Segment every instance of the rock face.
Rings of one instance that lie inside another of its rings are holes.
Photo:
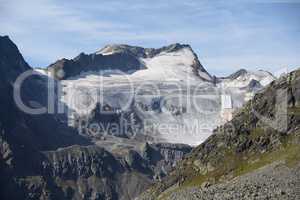
[[[0,45],[1,55],[0,53],[1,65],[0,71],[1,73],[1,82],[4,83],[4,81],[15,80],[19,74],[29,69],[30,69],[29,65],[25,62],[22,56],[17,49],[16,44],[12,43],[8,36],[1,36]]]
[[[97,71],[100,69],[104,70],[111,69],[118,69],[124,72],[134,71],[142,69],[143,65],[137,58],[130,54],[120,53],[109,55],[96,54],[88,55],[82,53],[75,58],[71,60],[65,59],[60,60],[54,63],[49,66],[49,70],[53,70],[54,76],[59,79],[66,78],[78,75],[83,72],[92,71]],[[63,72],[62,77],[59,77],[60,70]]]
[[[204,195],[200,198],[210,198],[214,191],[216,191],[220,188],[226,190],[223,192],[216,192],[222,196],[216,196],[213,198],[223,199],[246,198],[248,194],[250,199],[262,199],[267,198],[276,199],[280,197],[283,199],[298,199],[300,194],[295,191],[299,184],[299,178],[296,172],[300,162],[299,151],[300,137],[299,132],[300,126],[299,107],[300,97],[299,93],[300,81],[300,70],[296,70],[274,82],[254,96],[245,106],[236,113],[231,121],[215,130],[214,134],[203,143],[194,149],[181,163],[177,165],[176,169],[160,183],[156,185],[142,196],[141,199],[154,199],[158,197],[169,197],[169,199],[195,199],[199,195]],[[207,189],[189,193],[185,188],[200,187],[202,184],[204,188],[214,185],[211,190]],[[288,184],[296,184],[295,187],[289,188],[276,181],[288,178],[285,182]],[[257,187],[257,196],[254,197],[249,194],[251,187]],[[279,166],[280,170],[277,175],[274,172],[274,163],[281,163]],[[236,179],[237,188],[231,191],[231,184],[235,181],[234,177],[241,177]],[[257,177],[261,177],[262,183],[255,182]],[[263,177],[274,178],[272,182]],[[261,171],[257,169],[266,166],[264,170]],[[281,189],[284,194],[277,194]],[[172,194],[172,191],[176,191],[177,196]],[[183,197],[180,191],[188,196]],[[249,178],[250,184],[246,183]]]
[[[134,168],[127,167],[126,161],[116,159],[115,156],[101,148],[94,145],[85,147],[79,146],[75,146],[44,153],[48,159],[47,161],[42,163],[43,167],[44,176],[53,177],[58,187],[62,189],[63,193],[58,197],[62,199],[68,198],[77,199],[131,199],[133,198],[142,191],[146,189],[151,182],[151,179],[145,174],[137,172],[135,173],[131,172]],[[128,185],[122,183],[127,181]]]
[[[193,149],[190,146],[181,144],[170,144],[166,143],[152,144],[145,143],[145,144],[142,148],[141,154],[146,163],[152,167],[152,171],[154,172],[154,179],[159,179],[159,180],[163,177],[169,174],[170,171],[173,170],[177,163],[178,162],[187,154]]]
[[[0,118],[1,122],[1,126],[5,132],[9,132],[8,136],[8,140],[12,140],[16,142],[25,143],[31,146],[35,146],[35,148],[44,150],[66,145],[78,142],[80,144],[85,141],[83,138],[79,137],[77,133],[71,128],[60,122],[60,118],[58,115],[45,113],[38,116],[36,115],[27,114],[20,109],[16,104],[13,97],[13,87],[17,77],[26,71],[31,69],[25,61],[15,45],[14,46],[13,42],[6,36],[0,38],[0,57],[1,61],[0,66],[1,73],[0,78],[1,86],[0,90],[1,94],[0,100],[1,104],[0,108],[1,114]],[[40,76],[32,75],[25,80],[21,86],[20,96],[26,106],[33,108],[45,107],[48,103],[47,94],[48,90],[47,85],[47,80]]]
[[[245,69],[241,69],[236,72],[226,77],[225,79],[229,79],[233,80],[245,75],[247,75],[248,71]]]
[[[125,142],[119,147],[117,143],[118,139],[105,140],[108,144],[102,146],[96,138],[79,135],[76,129],[67,126],[64,116],[56,113],[48,113],[37,115],[26,113],[17,106],[13,98],[13,85],[17,77],[24,72],[31,69],[25,61],[15,45],[8,37],[0,37],[0,93],[0,119],[0,199],[110,199],[115,200],[120,199],[128,200],[133,199],[153,183],[156,179],[156,171],[159,167],[157,163],[161,163],[160,168],[173,164],[176,159],[180,159],[192,149],[185,145],[172,146],[149,144],[149,148],[153,148],[158,156],[154,162],[148,163],[148,157],[143,157],[145,148],[137,148],[145,142],[144,138],[128,140],[128,147]],[[47,106],[48,102],[47,94],[48,90],[47,85],[49,78],[38,74],[28,77],[22,86],[21,96],[25,104],[32,108]],[[54,104],[61,103],[59,99],[54,99]],[[168,158],[176,158],[171,162]]]
[[[77,116],[77,123],[79,123],[74,126],[82,130],[82,135],[91,134],[86,131],[90,129],[83,129],[79,127],[83,124],[89,125],[94,124],[102,125],[99,128],[98,134],[106,135],[110,135],[129,138],[137,134],[142,134],[142,122],[140,118],[136,113],[134,107],[130,110],[123,111],[111,110],[116,108],[105,105],[101,105],[99,102],[89,115],[81,116]],[[116,129],[114,125],[121,125]],[[103,112],[103,110],[109,111],[111,112]]]
[[[39,116],[29,114],[22,111],[16,104],[13,97],[13,88],[16,78],[22,73],[31,69],[25,61],[14,43],[6,36],[0,38],[0,68],[1,72],[0,79],[0,91],[2,95],[0,95],[0,127],[1,133],[0,137],[1,145],[1,153],[0,157],[1,167],[1,175],[3,178],[1,184],[1,197],[10,198],[22,199],[22,189],[16,182],[17,178],[32,174],[39,173],[38,163],[43,160],[43,155],[39,152],[42,150],[48,150],[67,146],[71,144],[88,144],[89,142],[84,138],[78,135],[77,131],[60,122],[60,116],[52,114],[43,114]],[[30,102],[35,102],[36,105],[43,106],[47,105],[47,97],[45,94],[47,91],[47,80],[38,76],[30,76],[22,85],[22,89],[20,93],[23,103],[30,107]]]

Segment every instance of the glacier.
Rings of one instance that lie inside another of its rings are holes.
[[[137,133],[151,136],[154,142],[182,143],[192,145],[197,145],[201,143],[210,135],[216,127],[230,120],[235,110],[239,108],[260,89],[276,79],[271,73],[264,71],[249,71],[245,70],[231,76],[214,79],[202,66],[198,60],[197,56],[189,45],[180,45],[176,44],[158,49],[149,49],[137,48],[125,45],[119,45],[108,46],[94,53],[93,56],[111,56],[117,54],[129,54],[138,60],[143,67],[139,70],[130,70],[124,71],[108,67],[104,69],[83,71],[76,75],[59,80],[62,86],[61,100],[72,110],[69,117],[72,121],[79,117],[89,119],[94,111],[98,104],[106,105],[107,110],[103,109],[101,112],[129,112],[133,121],[141,120],[143,130]]]

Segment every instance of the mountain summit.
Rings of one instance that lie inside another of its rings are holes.
[[[167,53],[170,52],[174,52],[184,48],[188,48],[192,50],[193,49],[189,46],[191,45],[176,43],[159,48],[145,48],[137,46],[132,46],[124,44],[113,44],[107,45],[103,48],[96,52],[96,54],[100,54],[105,55],[113,54],[118,52],[129,53],[138,57],[146,58],[153,57],[163,52]]]
[[[143,78],[148,78],[152,79],[154,77],[147,77],[153,75],[155,69],[155,78],[159,74],[164,74],[164,79],[180,77],[177,76],[185,76],[192,77],[206,81],[212,81],[212,77],[204,68],[199,61],[197,56],[189,45],[176,43],[163,47],[155,49],[156,48],[146,48],[135,46],[131,46],[123,44],[108,45],[92,54],[81,53],[76,57],[70,60],[64,59],[59,60],[49,66],[48,69],[55,72],[55,77],[59,79],[67,79],[74,76],[77,76],[83,73],[92,72],[97,72],[107,70],[118,70],[125,73],[131,74],[138,71],[145,70],[149,70],[151,73],[145,72]],[[63,76],[57,76],[57,71],[63,71]]]

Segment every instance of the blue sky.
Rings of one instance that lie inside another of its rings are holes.
[[[158,47],[177,42],[190,44],[199,57],[200,61],[211,74],[224,75],[231,73],[241,68],[252,69],[263,69],[271,71],[275,71],[283,67],[295,68],[300,66],[300,0],[263,0],[249,1],[243,0],[223,1],[177,0],[170,1],[118,0],[105,1],[99,0],[88,1],[44,0],[0,0],[0,35],[9,35],[18,46],[28,63],[34,67],[44,67],[62,57],[71,58],[82,52],[91,53],[107,44],[116,43],[123,43],[148,47]]]

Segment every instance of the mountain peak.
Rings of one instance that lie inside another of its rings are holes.
[[[175,43],[168,45],[161,48],[159,49],[164,49],[168,51],[176,51],[180,49],[187,48],[191,49],[191,46],[187,44]]]
[[[19,51],[16,45],[12,42],[8,36],[0,36],[0,61],[1,59],[0,68],[0,73],[1,77],[5,78],[9,78],[13,80],[21,73],[29,69],[30,69],[29,65],[26,63],[23,57]]]
[[[110,44],[105,46],[101,49],[91,54],[80,53],[78,56],[70,60],[65,60],[65,63],[61,60],[49,66],[48,68],[61,69],[63,68],[65,76],[64,78],[67,78],[78,75],[82,72],[105,70],[119,70],[128,73],[132,73],[147,68],[146,64],[150,59],[154,60],[149,67],[153,67],[154,64],[160,66],[156,66],[156,73],[161,73],[162,67],[166,70],[178,70],[185,63],[187,67],[191,67],[193,72],[190,74],[196,75],[197,77],[210,82],[212,78],[208,72],[204,69],[190,45],[186,44],[175,43],[159,48],[145,48],[138,46],[133,46],[125,44]],[[185,68],[180,72],[185,73]],[[158,55],[165,56],[158,58]],[[170,55],[164,55],[169,53]],[[176,55],[171,55],[172,54],[178,54]]]
[[[109,55],[119,53],[127,53],[132,54],[139,57],[144,57],[146,55],[144,51],[145,51],[145,49],[141,47],[137,46],[132,46],[125,44],[110,44],[108,45],[107,45],[103,48],[95,52],[95,54]]]
[[[159,53],[166,52],[174,52],[184,48],[189,48],[192,52],[192,48],[189,46],[191,45],[176,43],[171,44],[160,48],[145,48],[138,46],[133,46],[125,44],[111,44],[107,45],[103,48],[95,52],[95,54],[109,55],[117,53],[129,53],[135,56],[144,58],[148,57],[152,57],[159,54]]]
[[[231,79],[235,79],[239,77],[248,73],[249,72],[245,69],[241,69],[237,71],[227,77],[227,78]]]
[[[1,44],[5,43],[9,44],[7,43],[13,44],[16,48],[16,46],[13,42],[8,35],[5,35],[1,36],[0,34],[0,40]]]

